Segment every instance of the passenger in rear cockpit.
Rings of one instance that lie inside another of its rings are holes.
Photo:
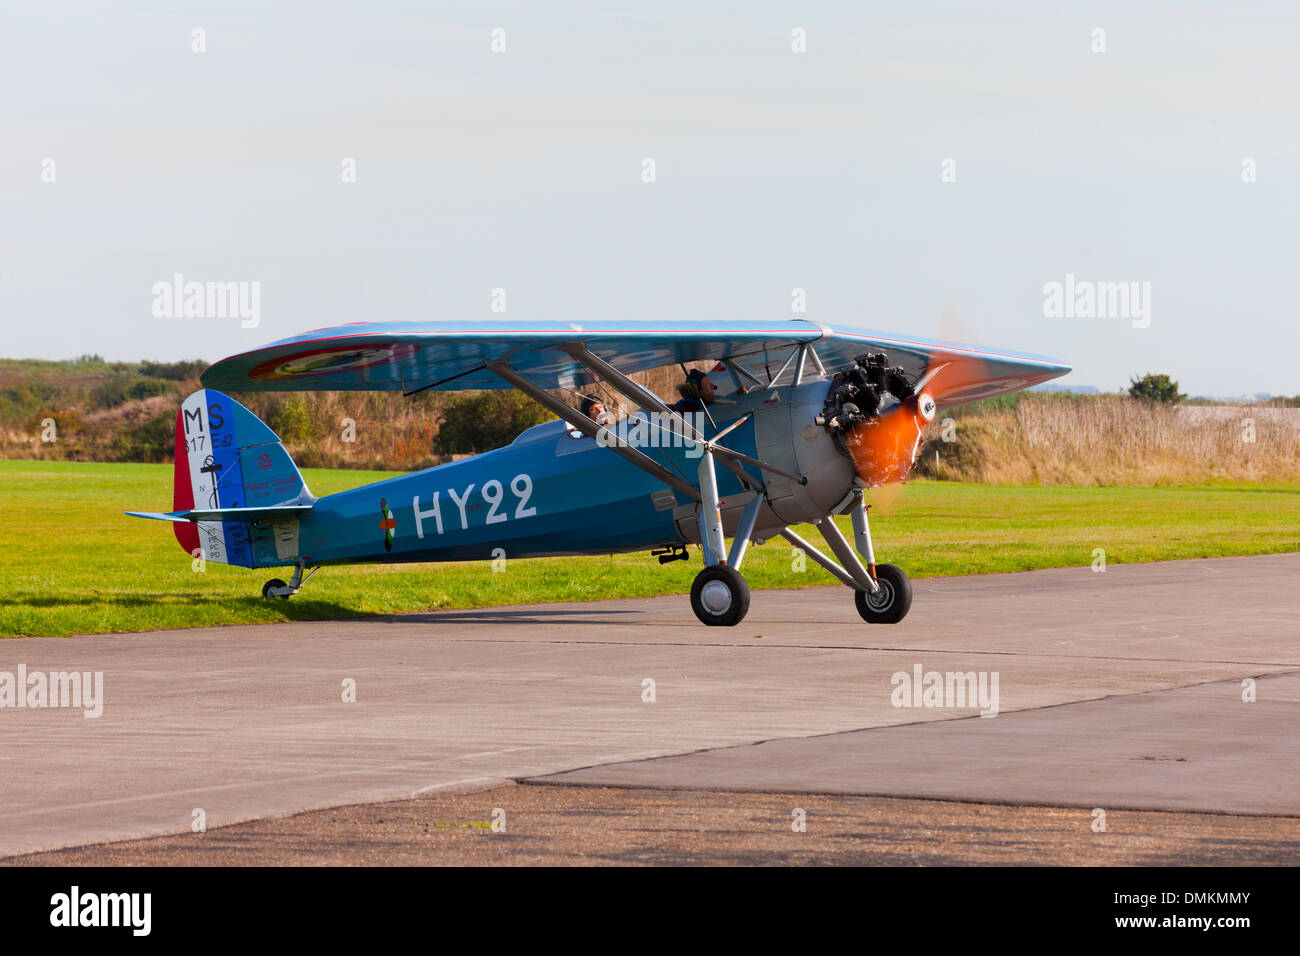
[[[697,369],[693,369],[688,372],[685,380],[676,387],[681,398],[668,408],[680,413],[698,412],[714,402],[716,391],[714,384],[705,373]]]

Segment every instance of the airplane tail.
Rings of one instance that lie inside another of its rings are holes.
[[[267,555],[256,561],[251,521],[272,527],[276,559],[283,564],[297,549],[297,517],[310,511],[316,499],[309,492],[298,469],[273,431],[244,406],[215,389],[202,389],[185,398],[176,419],[173,513],[127,512],[134,516],[172,521],[176,538],[187,553],[205,560],[251,568],[278,563]]]

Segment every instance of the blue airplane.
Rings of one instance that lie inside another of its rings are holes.
[[[795,318],[777,322],[364,322],[309,332],[222,360],[205,371],[177,414],[174,511],[128,515],[171,521],[180,545],[197,558],[250,568],[292,568],[291,579],[265,582],[264,598],[289,598],[321,567],[339,564],[429,562],[649,551],[663,562],[688,558],[687,545],[698,545],[704,563],[690,590],[694,613],[705,625],[732,626],[744,619],[751,598],[741,571],[748,544],[780,535],[854,591],[858,612],[869,623],[897,623],[911,608],[911,583],[899,567],[876,563],[864,498],[869,489],[909,477],[926,427],[941,408],[1023,389],[1067,373],[1070,368],[1049,358],[912,338]],[[326,497],[313,497],[276,434],[224,391],[455,390],[517,388],[559,417],[525,431],[506,447]],[[673,405],[631,378],[636,371],[704,363],[709,371],[690,370]],[[826,554],[789,529],[807,522],[818,528],[831,554]],[[829,516],[851,515],[852,546]]]

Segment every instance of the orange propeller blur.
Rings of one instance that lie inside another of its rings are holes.
[[[915,394],[887,411],[846,431],[845,440],[858,477],[868,488],[906,481],[911,474],[922,443],[924,428],[934,418],[936,407],[960,403],[962,391],[988,380],[988,370],[980,359],[956,353],[937,353],[932,356],[925,372],[915,384]]]

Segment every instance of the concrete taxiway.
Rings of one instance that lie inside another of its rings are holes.
[[[91,720],[75,709],[0,709],[0,856],[190,830],[198,810],[209,827],[306,810],[486,787],[514,779],[637,787],[863,794],[1119,808],[1300,815],[1295,727],[1300,707],[1300,554],[1047,571],[916,581],[912,613],[900,626],[872,627],[859,620],[846,589],[755,592],[748,619],[736,629],[706,628],[696,622],[684,597],[405,615],[359,621],[299,623],[0,643],[0,671],[103,671],[103,714]],[[896,707],[894,674],[922,671],[998,674],[998,717],[986,720],[975,707]],[[1253,703],[1242,699],[1244,678],[1256,678]]]

